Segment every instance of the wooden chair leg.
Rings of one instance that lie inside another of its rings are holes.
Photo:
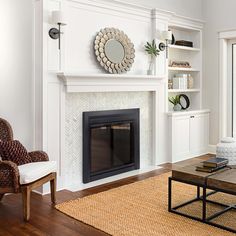
[[[23,187],[22,186],[22,191],[23,207],[23,212],[24,220],[27,221],[29,220],[30,216],[30,203],[31,189],[27,186]]]
[[[54,178],[51,180],[50,181],[51,197],[51,201],[54,205],[56,202],[56,173],[54,173]]]
[[[0,202],[3,198],[4,194],[0,194]]]

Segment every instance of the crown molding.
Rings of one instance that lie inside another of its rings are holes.
[[[151,10],[151,15],[152,19],[159,19],[169,21],[173,16],[175,13],[173,12],[160,9],[155,8]]]
[[[67,2],[77,3],[78,4],[85,7],[95,7],[96,9],[107,10],[122,13],[128,14],[131,16],[141,17],[147,19],[156,19],[165,20],[169,21],[170,24],[177,25],[180,27],[194,27],[198,29],[202,28],[205,22],[201,20],[188,17],[182,16],[170,11],[157,8],[146,7],[141,5],[128,3],[122,0],[85,0],[87,1],[81,0],[64,0]]]
[[[173,25],[186,28],[191,28],[202,29],[205,23],[205,21],[198,19],[182,16],[181,15],[173,14],[172,18],[170,20],[169,25]]]
[[[89,7],[93,8],[94,6],[96,9],[107,10],[122,13],[128,14],[131,16],[136,16],[148,19],[150,19],[151,15],[151,8],[146,7],[139,5],[133,4],[118,0],[85,0],[87,1],[81,0],[66,0],[66,2],[70,2],[80,4],[80,5],[85,7]]]

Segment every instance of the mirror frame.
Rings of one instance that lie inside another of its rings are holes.
[[[134,64],[135,52],[134,45],[128,37],[124,32],[116,28],[104,28],[99,31],[95,38],[94,45],[94,46],[95,53],[97,60],[104,69],[110,73],[115,74],[125,73],[125,72],[129,71],[132,66],[133,62]],[[106,55],[105,50],[105,46],[107,41],[111,40],[112,39],[117,40],[123,46],[124,50],[124,56],[123,60],[119,63],[115,63],[109,60],[109,59]]]

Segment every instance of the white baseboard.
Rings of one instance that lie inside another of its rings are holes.
[[[82,184],[77,184],[70,186],[60,186],[58,183],[57,186],[57,192],[65,189],[74,192],[89,188],[94,187],[115,181],[141,174],[142,174],[155,170],[162,169],[162,167],[154,165],[150,165],[152,166],[147,166],[137,170],[130,171],[120,174],[109,177],[95,181],[86,184],[80,183]],[[45,183],[47,184],[44,184],[42,190],[32,190],[36,193],[41,195],[45,195],[50,193],[50,187],[49,183]]]
[[[67,190],[74,192],[89,188],[94,187],[108,183],[130,177],[141,174],[147,173],[147,172],[159,169],[163,168],[162,167],[156,166],[149,166],[136,170],[130,171],[120,174],[119,174],[109,177],[94,181],[86,184],[80,183],[79,184],[66,187]]]
[[[208,153],[212,154],[216,154],[216,145],[208,145]]]

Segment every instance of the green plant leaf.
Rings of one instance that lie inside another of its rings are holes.
[[[180,100],[179,95],[174,96],[176,97],[170,97],[168,98],[169,102],[173,104],[174,105],[176,105],[180,103]]]
[[[145,47],[145,51],[150,55],[153,56],[157,57],[155,56],[159,55],[159,51],[160,53],[159,49],[158,51],[154,38],[150,44],[148,41],[144,47]]]

